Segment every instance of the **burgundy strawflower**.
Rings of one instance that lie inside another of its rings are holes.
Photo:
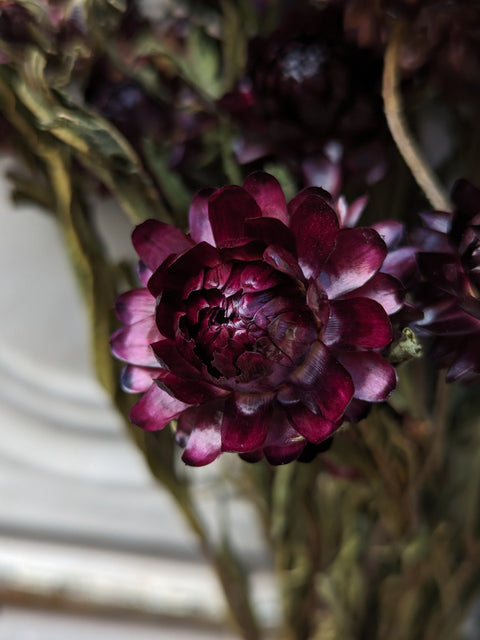
[[[452,191],[452,200],[455,205],[454,213],[432,211],[421,215],[426,229],[417,230],[416,239],[419,250],[417,254],[418,265],[423,281],[416,291],[417,304],[424,310],[424,318],[415,325],[423,335],[434,337],[432,352],[433,357],[439,367],[448,367],[447,381],[461,380],[466,382],[480,379],[480,190],[465,180],[458,180]]]
[[[385,400],[396,384],[396,371],[380,354],[393,338],[389,316],[403,306],[400,281],[381,271],[388,249],[374,228],[342,228],[327,192],[315,187],[304,189],[287,205],[278,181],[266,173],[255,173],[246,178],[244,185],[205,190],[196,195],[189,211],[190,235],[160,221],[148,220],[135,229],[132,240],[140,257],[139,274],[145,287],[120,295],[115,309],[124,326],[111,337],[113,355],[128,363],[123,372],[122,385],[126,391],[145,393],[131,411],[131,421],[146,430],[158,430],[177,419],[177,440],[186,448],[182,459],[190,465],[205,465],[224,451],[237,452],[250,461],[264,456],[275,465],[297,459],[309,443],[317,444],[329,438],[345,419],[353,418],[367,403]]]

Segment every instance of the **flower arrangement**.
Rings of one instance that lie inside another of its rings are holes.
[[[197,537],[223,588],[233,628],[245,640],[273,637],[285,640],[476,640],[473,621],[480,604],[480,199],[478,103],[480,8],[473,2],[288,1],[165,0],[156,7],[140,0],[0,1],[0,126],[4,151],[18,156],[18,168],[11,175],[15,198],[32,200],[57,216],[88,309],[95,368],[156,480],[170,493]],[[280,613],[271,630],[258,619],[241,550],[212,540],[198,510],[185,467],[213,466],[220,481],[255,507],[270,554],[267,560],[278,585]],[[138,264],[113,261],[92,212],[112,199],[130,220]]]

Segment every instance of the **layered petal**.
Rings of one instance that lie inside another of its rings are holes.
[[[354,385],[350,376],[343,366],[335,359],[328,349],[321,341],[316,341],[309,355],[303,364],[297,368],[290,379],[295,386],[298,397],[312,412],[334,422],[340,419],[354,394]]]
[[[323,341],[327,346],[336,345],[349,345],[366,348],[379,348],[387,346],[392,341],[392,330],[390,321],[382,306],[375,301],[367,298],[353,298],[346,300],[339,300],[331,302],[329,320],[323,335]]]
[[[397,376],[394,367],[376,352],[343,351],[337,355],[339,361],[348,372],[352,379],[355,387],[355,392],[354,397],[359,400],[370,402],[384,401],[395,388],[397,381]]]
[[[387,253],[386,245],[377,232],[370,228],[360,228],[356,229],[341,229],[337,234],[335,246],[320,275],[320,281],[329,298],[336,298],[362,286],[381,268]]]
[[[170,422],[178,417],[189,405],[173,397],[165,391],[153,384],[150,388],[134,406],[130,413],[130,419],[132,423],[143,429],[148,431],[161,430]]]
[[[290,228],[295,236],[298,259],[306,279],[317,277],[334,246],[339,228],[338,220],[334,211],[322,197],[313,193],[306,195],[300,203],[293,210],[291,215]]]
[[[244,452],[253,451],[261,447],[267,435],[271,418],[273,395],[269,394],[246,394],[236,393],[229,396],[226,400],[222,420],[221,430],[222,438],[222,447],[223,451]]]
[[[244,181],[243,188],[254,198],[261,210],[263,216],[275,218],[288,225],[288,216],[286,200],[279,182],[272,176],[263,172],[256,172],[249,175]]]
[[[153,219],[149,219],[136,227],[132,235],[132,242],[140,258],[143,262],[150,270],[155,271],[158,267],[169,255],[181,253],[194,245],[194,242],[189,238],[179,229],[173,226]]]
[[[208,202],[210,197],[215,191],[215,189],[207,188],[198,192],[193,199],[189,209],[189,226],[191,238],[197,243],[202,242],[206,242],[212,245],[215,243],[208,214]]]
[[[261,210],[254,198],[244,188],[233,186],[229,186],[218,190],[209,198],[209,218],[213,234],[217,247],[232,247],[247,241],[248,238],[245,232],[244,224],[247,219],[252,218],[260,217],[262,214]]]

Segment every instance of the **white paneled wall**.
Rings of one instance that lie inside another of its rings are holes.
[[[194,540],[167,494],[153,483],[138,452],[128,439],[121,423],[95,379],[89,361],[88,332],[85,313],[54,219],[31,206],[13,207],[9,201],[9,186],[4,176],[9,160],[0,162],[0,263],[1,285],[0,308],[0,599],[7,603],[0,611],[0,640],[93,639],[205,638],[226,637],[202,630],[201,624],[186,630],[180,617],[221,619],[224,607],[222,594],[210,569],[204,565]],[[266,557],[249,506],[237,501],[227,512],[228,525],[242,551],[252,559]],[[75,603],[91,611],[92,601],[111,613],[104,618],[11,606],[12,592],[21,594],[24,605],[29,599],[41,606],[41,595]],[[212,469],[195,470],[203,512],[214,530],[219,503],[225,503]],[[274,617],[276,599],[267,573],[256,572],[256,603],[265,620]],[[104,232],[114,231],[113,247],[128,245],[129,224],[116,216],[113,224],[113,211],[105,206],[98,217]],[[116,607],[124,613],[149,616],[148,622],[117,621],[113,612]],[[170,621],[155,623],[151,619],[165,614]]]

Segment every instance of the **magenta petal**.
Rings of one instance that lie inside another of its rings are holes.
[[[334,245],[339,228],[337,216],[333,210],[323,198],[314,194],[309,194],[295,209],[291,216],[290,228],[295,236],[299,263],[306,278],[313,278],[317,277],[325,261],[328,257]]]
[[[417,270],[417,265],[416,256],[417,250],[412,247],[403,247],[390,252],[389,252],[385,259],[381,268],[381,272],[391,275],[399,280],[403,284],[406,286],[413,278]]]
[[[286,407],[286,411],[295,429],[309,441],[316,444],[330,437],[334,431],[338,429],[338,424],[321,416],[314,414],[302,404],[300,403]]]
[[[448,234],[450,230],[452,222],[452,213],[443,212],[439,211],[428,211],[419,214],[424,224],[428,229],[439,232],[444,234]]]
[[[292,425],[288,419],[283,409],[274,411],[268,434],[264,444],[263,450],[266,457],[270,464],[278,465],[287,463],[296,460],[306,445],[306,441]]]
[[[397,246],[404,234],[404,226],[399,222],[391,220],[387,220],[372,225],[372,228],[376,230],[385,243],[388,248]]]
[[[364,298],[369,298],[379,303],[384,309],[389,316],[402,308],[404,297],[404,290],[399,280],[388,274],[378,272],[363,286],[345,295],[345,298],[359,297]]]
[[[118,318],[122,323],[130,325],[149,316],[154,316],[155,312],[155,299],[146,287],[125,292],[118,297],[115,303],[115,311]]]
[[[292,383],[298,387],[298,396],[309,409],[315,413],[323,416],[329,420],[336,422],[340,419],[354,393],[353,381],[345,369],[331,354],[323,342],[317,341],[305,361],[294,373],[291,378]]]
[[[208,215],[208,201],[210,197],[216,190],[211,188],[206,188],[195,194],[189,209],[189,226],[191,238],[196,242],[206,242],[212,245],[215,243]]]
[[[347,352],[345,351],[336,355],[339,361],[349,373],[353,380],[355,388],[354,398],[370,402],[384,401],[395,388],[397,381],[397,376],[394,367],[378,354],[374,352]]]
[[[322,338],[327,347],[333,344],[348,345],[353,345],[366,348],[375,348],[384,347],[392,341],[392,330],[390,321],[383,308],[380,304],[367,298],[353,298],[346,300],[331,301],[329,321]]]
[[[198,407],[193,407],[183,412],[179,418],[177,430],[179,434],[185,434],[188,438],[185,450],[182,456],[182,460],[187,464],[193,466],[203,466],[210,463],[220,455],[221,451],[221,433],[220,429],[222,418],[221,405],[217,402],[212,402]]]
[[[305,188],[298,193],[288,204],[288,210],[290,217],[294,214],[297,209],[304,201],[312,196],[316,196],[330,203],[332,200],[330,193],[324,189],[320,187],[314,186],[310,186]]]
[[[246,219],[260,217],[261,211],[255,200],[246,190],[241,187],[235,186],[229,186],[218,190],[210,197],[209,204],[209,217],[211,226],[215,240],[217,246],[222,248],[235,246],[243,243],[247,240],[244,225]]]
[[[288,217],[286,201],[281,187],[276,178],[269,174],[262,172],[256,172],[249,175],[244,181],[243,188],[251,194],[256,201],[260,208],[263,216],[267,216],[273,218],[277,218],[288,226]]]
[[[281,247],[275,246],[268,246],[263,255],[264,261],[279,271],[286,274],[295,279],[304,280],[302,272],[298,264],[298,262],[291,253]]]
[[[158,363],[164,370],[168,370],[175,375],[182,378],[194,378],[200,376],[199,371],[179,353],[176,343],[172,340],[167,339],[152,344],[152,349],[157,359]]]
[[[261,241],[268,245],[281,246],[286,249],[291,253],[295,253],[295,239],[289,228],[279,220],[272,218],[255,218],[246,221],[245,226],[246,233],[253,239]]]
[[[127,365],[122,371],[120,380],[121,388],[125,391],[131,393],[142,393],[148,390],[150,387],[154,378],[158,376],[159,369],[151,367],[140,367],[133,365]]]
[[[130,421],[143,429],[150,431],[159,430],[163,429],[170,421],[178,417],[189,405],[184,403],[173,397],[163,390],[153,384],[150,388],[134,406],[130,413]]]
[[[272,394],[248,394],[234,393],[226,399],[221,429],[222,435],[222,451],[243,452],[252,451],[261,447],[267,435],[271,417]]]
[[[180,253],[194,245],[193,241],[189,238],[178,228],[156,220],[149,219],[136,227],[132,235],[132,242],[141,260],[153,271],[172,253]]]
[[[330,299],[338,297],[365,284],[381,267],[386,255],[386,245],[375,230],[368,228],[358,228],[356,229],[343,229],[338,232],[335,247],[327,261],[320,276],[320,280]]]
[[[227,394],[221,388],[212,386],[205,382],[198,380],[187,380],[180,378],[169,372],[162,370],[158,370],[158,374],[155,383],[161,388],[174,397],[189,405],[196,404],[202,404],[211,400],[220,395]]]
[[[150,346],[151,343],[159,341],[162,337],[156,326],[154,318],[149,317],[132,325],[128,325],[119,329],[112,335],[110,343],[113,355],[119,359],[130,363],[142,366],[150,366],[155,367],[157,364],[154,354]]]

